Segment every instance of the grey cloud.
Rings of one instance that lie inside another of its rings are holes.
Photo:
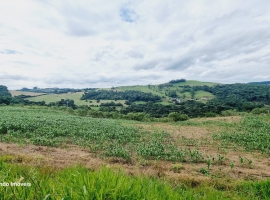
[[[0,80],[17,81],[21,80],[25,81],[33,79],[25,76],[20,75],[12,74],[3,73],[5,74],[0,74]]]
[[[270,33],[264,29],[258,29],[256,30],[251,30],[244,32],[238,32],[232,33],[227,36],[223,35],[213,40],[208,41],[205,45],[195,48],[190,48],[186,53],[182,54],[177,57],[170,63],[163,68],[166,70],[175,70],[184,69],[192,66],[198,64],[202,65],[206,65],[213,62],[220,62],[227,59],[232,59],[242,54],[246,54],[247,55],[257,51],[261,49],[265,46],[269,45]],[[255,58],[254,61],[259,63],[259,58]]]
[[[168,70],[183,70],[191,66],[195,63],[196,57],[194,57],[191,55],[187,55],[185,56],[180,56],[180,58],[173,60],[166,65],[165,69]]]
[[[143,62],[139,64],[136,64],[134,67],[133,65],[133,69],[138,70],[147,70],[155,68],[160,62],[159,60],[153,60],[149,61]]]
[[[144,55],[141,53],[137,51],[129,51],[127,54],[129,57],[142,59],[143,57],[144,59]]]
[[[68,32],[67,33],[73,36],[77,36],[81,37],[88,36],[96,34],[96,31],[91,28],[91,26],[88,26],[82,22],[81,22],[78,20],[72,20],[72,19],[67,22],[68,30]]]
[[[92,74],[91,76],[86,74],[85,75],[81,74],[77,74],[73,76],[57,76],[53,75],[43,80],[46,85],[50,85],[52,86],[59,85],[63,87],[68,85],[72,85],[77,88],[89,87],[93,87],[95,85],[119,86],[122,85],[136,85],[140,83],[147,82],[151,82],[155,81],[161,77],[163,77],[161,75],[151,74],[139,75],[141,74],[135,74],[129,73],[131,74],[126,74],[123,76],[121,76],[117,74],[109,76],[100,75],[96,74]]]
[[[66,2],[62,8],[62,12],[65,17],[65,22],[67,26],[67,34],[80,37],[93,36],[105,37],[105,35],[110,35],[114,33],[119,31],[120,28],[117,19],[117,12],[106,8],[104,10],[91,7],[91,4],[84,4],[86,5],[80,4],[66,4]]]
[[[111,54],[111,50],[113,50],[113,48],[114,48],[112,44],[108,45],[102,48],[96,52],[93,60],[97,62],[98,62],[102,61],[103,57],[107,56],[105,55],[109,55]]]

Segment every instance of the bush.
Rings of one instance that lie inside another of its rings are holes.
[[[253,114],[269,114],[269,108],[264,107],[262,108],[255,108],[250,112]]]
[[[169,118],[175,122],[180,121],[184,121],[188,119],[188,116],[185,114],[180,114],[176,112],[172,112],[168,115],[168,119]]]
[[[205,117],[216,117],[216,113],[211,112],[207,112],[206,114],[205,112]]]

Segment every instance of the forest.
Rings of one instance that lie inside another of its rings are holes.
[[[186,92],[197,91],[201,90],[209,92],[215,95],[219,99],[232,99],[232,101],[247,101],[258,102],[262,102],[266,104],[270,104],[270,86],[266,85],[248,84],[243,84],[237,83],[239,84],[226,84],[218,85],[211,87],[205,85],[203,86],[184,86],[182,92]]]
[[[91,91],[85,92],[81,98],[83,100],[91,99],[98,100],[102,99],[113,100],[126,100],[130,102],[138,101],[155,102],[161,101],[161,97],[154,95],[151,93],[147,93],[139,91],[131,90],[123,91],[119,91],[109,90],[111,91],[103,90],[98,90],[96,91]]]

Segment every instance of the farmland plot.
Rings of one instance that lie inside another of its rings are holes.
[[[123,170],[129,174],[165,178],[177,184],[183,184],[189,187],[210,185],[210,187],[225,188],[235,188],[235,191],[248,191],[246,186],[239,186],[238,180],[248,180],[257,181],[270,178],[269,148],[268,144],[269,122],[269,116],[254,116],[250,115],[241,117],[213,118],[206,118],[194,119],[183,122],[169,123],[141,122],[122,120],[89,118],[73,115],[60,111],[48,109],[34,109],[3,106],[0,110],[0,160],[10,163],[15,163],[53,168],[62,168],[79,163],[92,169],[98,170],[104,165]],[[218,193],[219,199],[225,199],[229,196]],[[257,193],[249,194],[249,199],[256,198]],[[261,189],[265,191],[262,197],[266,197],[268,190]],[[269,183],[265,182],[263,187],[267,188]]]

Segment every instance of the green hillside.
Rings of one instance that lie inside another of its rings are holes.
[[[166,91],[173,90],[175,90],[179,98],[183,98],[183,94],[181,94],[181,86],[189,85],[190,86],[204,86],[204,85],[212,87],[220,83],[204,82],[193,80],[187,80],[187,81],[179,83],[172,83],[170,87],[164,86],[166,87],[160,87],[158,86],[163,85],[168,84],[168,83],[156,85],[145,85],[127,86],[123,86],[117,87],[114,89],[118,91],[135,90],[143,92],[149,92],[155,95],[157,95],[164,98],[165,102],[166,101],[171,98],[166,94]],[[195,99],[207,98],[210,99],[215,97],[214,95],[208,92],[202,91],[197,91],[195,94]],[[191,94],[189,93],[185,93],[185,98],[191,98]]]
[[[47,103],[59,101],[62,99],[70,99],[74,100],[75,104],[78,105],[89,105],[89,103],[82,100],[80,100],[81,95],[82,97],[83,92],[76,92],[78,93],[73,93],[55,94],[48,94],[40,96],[32,97],[26,99],[28,100],[37,102],[40,101],[45,101]]]
[[[214,86],[219,84],[221,83],[206,82],[199,81],[195,80],[186,80],[185,82],[177,83],[173,83],[174,86],[188,85],[193,86],[201,86],[205,85],[210,86]]]
[[[132,90],[139,91],[147,93],[151,93],[154,95],[161,96],[162,100],[161,104],[170,104],[172,97],[168,94],[175,91],[177,97],[181,100],[185,100],[192,99],[192,96],[190,92],[180,92],[183,90],[181,86],[201,86],[206,85],[211,87],[219,83],[204,82],[193,80],[187,80],[186,82],[176,83],[170,84],[168,83],[156,85],[144,85],[126,86],[122,86],[113,88],[114,91],[125,91]],[[106,103],[112,100],[102,99],[97,104],[96,100],[90,100],[86,101],[80,99],[84,92],[69,93],[59,94],[48,94],[36,93],[16,91],[11,91],[11,95],[15,96],[22,94],[34,96],[26,99],[28,100],[37,102],[40,101],[44,101],[47,103],[59,101],[62,99],[73,99],[76,105],[99,105],[102,103]],[[215,98],[215,95],[205,91],[196,91],[194,95],[194,99],[200,101],[204,102],[210,99]],[[97,90],[113,90],[108,88],[101,88]],[[122,104],[126,100],[120,100]],[[141,101],[136,103],[142,103]],[[169,86],[165,85],[169,84]]]

